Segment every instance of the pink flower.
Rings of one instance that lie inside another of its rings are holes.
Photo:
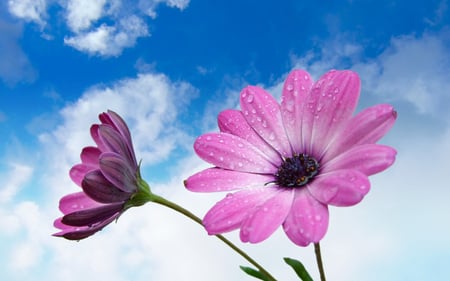
[[[130,133],[126,124],[120,116],[112,111],[98,115],[102,124],[95,124],[91,126],[91,135],[97,146],[84,148],[81,153],[81,164],[74,165],[70,171],[70,178],[83,189],[82,191],[64,196],[60,201],[59,207],[64,216],[55,220],[54,226],[62,231],[53,235],[73,240],[79,240],[92,235],[119,217],[127,208],[145,203],[138,194],[148,192],[148,187],[139,176],[139,169],[134,152]]]
[[[256,243],[265,240],[281,225],[289,238],[296,244],[302,246],[319,242],[324,236],[327,230],[329,219],[328,205],[337,206],[351,206],[360,202],[370,189],[369,176],[384,170],[394,163],[396,152],[393,148],[375,143],[387,133],[396,120],[396,113],[391,105],[381,104],[368,108],[352,117],[360,94],[360,80],[356,73],[349,71],[329,71],[314,83],[308,73],[302,70],[293,70],[284,82],[281,105],[269,94],[259,87],[249,86],[242,91],[240,97],[241,110],[225,110],[218,115],[219,133],[206,133],[195,140],[194,148],[199,157],[215,166],[194,174],[185,181],[186,188],[192,191],[201,192],[234,191],[213,206],[204,217],[203,223],[209,234],[217,234],[239,229],[241,241]]]

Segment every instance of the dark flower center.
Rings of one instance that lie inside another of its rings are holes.
[[[304,153],[297,155],[296,153],[293,157],[285,159],[279,168],[275,176],[275,182],[278,186],[292,188],[295,187],[300,187],[304,185],[310,181],[318,172],[319,168],[319,164],[317,160],[310,156]]]

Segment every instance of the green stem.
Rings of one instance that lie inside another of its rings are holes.
[[[320,275],[320,280],[322,281],[326,281],[324,269],[322,260],[320,246],[319,242],[317,243],[315,243],[314,246],[316,258],[317,263]]]
[[[202,220],[189,211],[182,207],[155,194],[151,194],[151,201],[163,205],[172,209],[184,215],[199,224],[203,226]],[[277,280],[258,263],[243,251],[222,235],[214,235],[219,239],[227,245],[254,266],[271,281],[275,281]]]

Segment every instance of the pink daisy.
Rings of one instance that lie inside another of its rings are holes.
[[[391,105],[382,104],[367,108],[353,117],[360,93],[360,81],[358,75],[351,71],[329,71],[314,83],[308,73],[302,70],[293,70],[284,82],[281,105],[268,93],[259,87],[249,86],[242,91],[240,97],[241,110],[225,110],[218,115],[219,133],[206,133],[195,140],[194,148],[199,157],[215,166],[194,174],[185,181],[186,189],[197,192],[232,191],[208,211],[203,220],[206,230],[212,235],[240,229],[240,239],[245,242],[257,243],[267,239],[280,225],[294,243],[301,246],[319,242],[324,236],[327,230],[329,219],[328,205],[337,206],[351,206],[360,202],[370,189],[369,176],[387,169],[395,161],[396,151],[388,146],[376,144],[388,131],[395,122],[396,112]]]
[[[73,166],[70,172],[71,179],[82,188],[82,191],[64,196],[60,201],[59,207],[64,216],[55,220],[54,226],[62,231],[53,235],[72,240],[79,240],[91,236],[116,219],[129,207],[138,205],[144,202],[134,202],[133,198],[140,192],[146,192],[146,187],[142,186],[142,180],[139,175],[139,166],[136,161],[129,129],[121,117],[112,111],[98,115],[101,123],[92,125],[91,130],[91,135],[97,146],[84,148],[81,153],[81,163]]]

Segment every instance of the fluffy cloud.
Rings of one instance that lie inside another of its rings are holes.
[[[365,77],[369,91],[382,96],[390,100],[404,100],[415,106],[419,113],[435,115],[445,112],[444,107],[450,103],[450,97],[447,90],[450,86],[450,38],[444,34],[432,34],[426,33],[421,36],[415,36],[411,35],[392,38],[390,46],[374,60],[367,62],[354,65],[354,69],[361,73]]]
[[[147,36],[148,34],[147,26],[143,20],[135,16],[129,16],[131,17],[121,19],[115,26],[110,26],[103,24],[95,29],[79,33],[72,37],[68,37],[64,39],[65,44],[69,45],[80,51],[86,52],[93,55],[98,54],[104,56],[116,56],[120,55],[123,49],[135,45],[136,41],[139,37]]]
[[[29,181],[31,177],[33,172],[33,168],[29,166],[22,164],[16,163],[12,163],[10,169],[6,174],[0,177],[6,180],[2,183],[2,188],[0,191],[0,203],[6,203],[10,201],[18,192],[23,185]]]
[[[123,49],[131,47],[135,45],[138,38],[150,36],[148,25],[146,22],[146,15],[154,19],[157,15],[156,9],[159,5],[164,4],[170,7],[182,10],[188,6],[190,0],[156,0],[132,2],[124,2],[120,0],[101,0],[97,1],[85,0],[68,0],[60,1],[40,0],[36,1],[26,0],[10,0],[8,3],[9,12],[15,16],[26,21],[31,21],[36,23],[43,27],[46,25],[47,10],[49,6],[59,4],[64,12],[56,13],[63,16],[66,24],[71,32],[64,37],[64,43],[78,50],[92,55],[109,56],[117,56],[121,54]],[[46,34],[45,37],[52,37]]]
[[[139,0],[139,7],[149,16],[153,18],[157,17],[156,9],[158,5],[163,3],[170,7],[177,8],[181,10],[185,9],[188,5],[190,1],[191,0],[148,0],[150,1],[144,0]]]
[[[450,87],[450,36],[447,30],[434,33],[426,32],[421,35],[403,35],[392,38],[389,45],[377,56],[369,59],[363,56],[363,46],[349,41],[342,37],[324,43],[318,51],[312,51],[303,56],[292,56],[292,64],[296,67],[308,69],[316,79],[330,68],[351,68],[360,74],[363,84],[363,91],[382,98],[390,102],[406,102],[413,106],[420,114],[432,115],[436,117],[440,116],[444,113],[446,117],[442,119],[450,119],[450,115],[445,108],[450,102],[448,91]]]
[[[47,0],[8,0],[8,6],[9,12],[15,16],[24,20],[34,22],[42,26],[45,24],[46,11],[47,7]]]
[[[95,1],[85,0],[73,0],[67,2],[67,23],[72,31],[77,32],[89,28],[93,22],[97,21],[99,18],[103,16],[103,10],[106,0]]]

